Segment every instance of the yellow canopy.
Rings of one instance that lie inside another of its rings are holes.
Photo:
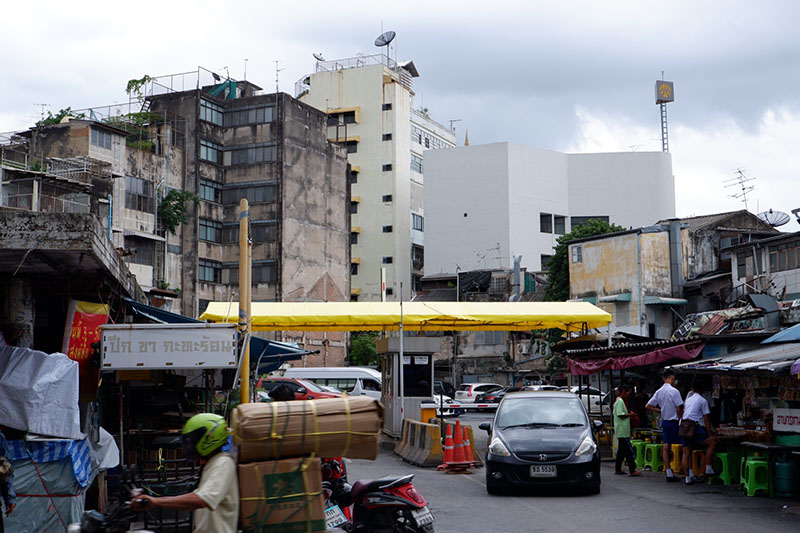
[[[607,325],[613,319],[610,314],[587,302],[403,302],[403,329],[424,331],[471,330],[487,330],[522,331],[551,328],[578,330],[584,325],[590,329]],[[382,330],[399,330],[401,309],[399,302],[287,302],[283,303],[252,303],[252,330],[325,331]],[[214,322],[238,322],[238,302],[211,302],[199,319]]]

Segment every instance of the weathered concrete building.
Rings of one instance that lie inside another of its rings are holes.
[[[735,244],[727,249],[733,257],[730,270],[730,279],[733,284],[733,293],[737,298],[746,294],[760,293],[767,294],[778,300],[789,301],[800,299],[800,232],[792,232],[752,241]]]
[[[686,314],[726,307],[731,296],[729,272],[730,253],[723,250],[733,242],[747,242],[765,235],[774,235],[777,231],[747,210],[720,214],[661,221],[658,225],[570,241],[569,249],[570,298],[594,303],[614,315],[613,329],[652,338],[670,338],[679,319]]]

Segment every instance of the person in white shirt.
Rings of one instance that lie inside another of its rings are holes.
[[[672,385],[675,381],[674,372],[670,369],[665,369],[662,374],[663,385],[651,398],[646,405],[646,409],[659,413],[661,417],[661,424],[663,441],[662,454],[667,482],[673,482],[678,480],[670,466],[671,444],[681,444],[681,440],[678,434],[678,421],[683,412],[683,401],[679,391]]]
[[[692,437],[682,437],[683,445],[682,470],[686,473],[685,481],[688,486],[698,480],[691,466],[690,461],[692,450],[706,446],[706,458],[705,476],[714,475],[713,464],[713,458],[716,445],[716,438],[712,436],[714,432],[710,417],[710,408],[708,402],[703,396],[703,383],[696,380],[691,387],[694,394],[689,395],[686,400],[681,424],[688,420],[695,423],[694,433]]]

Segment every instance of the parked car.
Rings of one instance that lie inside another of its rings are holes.
[[[451,398],[455,398],[455,389],[451,383],[438,380],[434,380],[434,394],[442,394]]]
[[[374,369],[366,367],[308,367],[306,368],[288,368],[283,375],[286,377],[302,379],[306,381],[312,381],[319,385],[331,386],[350,395],[366,395],[381,400],[381,373]]]
[[[457,402],[468,403],[473,403],[476,397],[482,393],[494,391],[502,388],[502,386],[494,383],[466,383],[461,385],[456,392],[456,396],[455,398]]]
[[[571,392],[579,396],[590,414],[600,414],[599,402],[600,402],[604,394],[598,388],[590,386],[574,386],[570,387],[561,387],[559,390]]]
[[[507,387],[480,394],[476,398],[475,403],[499,403],[508,393],[517,392],[521,391],[522,389],[518,387]]]
[[[294,392],[296,400],[306,400],[322,398],[338,398],[342,396],[341,393],[325,391],[313,382],[299,379],[282,377],[268,377],[260,379],[257,383],[257,388],[261,388],[268,393],[273,389],[280,384],[285,384]]]
[[[507,488],[516,487],[546,488],[559,486],[574,487],[593,493],[600,492],[600,457],[594,430],[603,424],[598,421],[592,423],[582,402],[572,394],[561,391],[518,392],[502,400],[492,423],[482,423],[479,427],[489,433],[490,439],[485,468],[487,493],[496,494]]]
[[[552,385],[529,385],[522,388],[523,391],[548,391],[559,390],[559,387]]]
[[[436,415],[443,417],[458,416],[461,411],[460,409],[456,410],[454,409],[448,408],[448,404],[453,403],[453,399],[445,395],[434,394],[433,398],[435,403],[438,407],[436,411]]]

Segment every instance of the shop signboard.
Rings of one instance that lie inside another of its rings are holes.
[[[800,409],[776,408],[773,413],[773,431],[800,433]]]
[[[69,305],[62,344],[62,352],[71,359],[78,362],[79,368],[79,392],[86,399],[94,397],[97,391],[98,381],[99,376],[96,367],[92,366],[90,361],[93,354],[92,344],[100,340],[100,332],[99,327],[108,321],[109,305],[75,300],[71,300]]]
[[[105,325],[100,328],[102,332],[102,370],[139,370],[217,368],[236,368],[237,342],[237,330],[235,324],[214,324],[199,323],[195,324],[133,324]]]

